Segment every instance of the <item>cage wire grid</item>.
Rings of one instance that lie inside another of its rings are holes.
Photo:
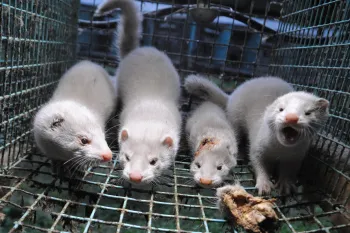
[[[173,167],[152,189],[126,186],[120,178],[120,167],[115,156],[111,164],[103,164],[90,168],[83,174],[71,179],[52,176],[48,159],[37,151],[31,138],[31,119],[37,110],[50,96],[61,74],[76,61],[76,37],[78,32],[77,59],[90,59],[103,65],[112,73],[119,64],[116,58],[115,29],[119,19],[118,11],[99,21],[92,18],[93,8],[82,1],[79,12],[79,29],[76,28],[79,1],[1,1],[0,103],[1,107],[0,144],[2,172],[0,176],[1,188],[2,229],[12,232],[204,232],[226,232],[243,231],[239,228],[233,229],[222,216],[216,206],[215,190],[197,188],[192,181],[189,166],[191,158],[184,144]],[[295,196],[284,197],[274,193],[278,200],[275,206],[280,225],[279,232],[350,232],[349,207],[350,190],[349,181],[349,96],[350,32],[349,28],[350,2],[345,0],[293,1],[267,1],[263,3],[253,0],[247,5],[235,0],[231,5],[235,13],[228,14],[223,10],[222,17],[207,25],[195,23],[187,14],[170,14],[184,7],[192,7],[193,1],[181,1],[181,5],[172,1],[136,1],[145,17],[142,44],[155,46],[169,55],[182,77],[190,73],[204,73],[224,89],[230,91],[239,83],[249,78],[269,73],[283,78],[294,85],[296,89],[309,91],[331,100],[331,117],[326,126],[317,138],[302,170],[309,179],[300,181],[306,189],[299,188]],[[256,194],[254,178],[251,168],[244,160],[240,162],[228,179],[227,184],[237,178],[250,193]],[[186,95],[181,105],[185,113],[197,103]],[[282,8],[282,13],[272,11],[275,6]],[[212,3],[228,3],[218,0]],[[101,1],[93,1],[94,6]]]

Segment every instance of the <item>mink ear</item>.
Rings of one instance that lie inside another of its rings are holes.
[[[123,129],[120,135],[120,140],[122,141],[126,141],[128,138],[129,137],[128,132],[126,129]]]
[[[170,148],[171,147],[173,146],[173,139],[171,137],[167,136],[162,142],[162,144]]]
[[[52,130],[61,126],[64,121],[64,120],[63,116],[62,116],[58,114],[54,116],[52,121],[50,127]]]
[[[325,110],[329,107],[329,101],[325,99],[321,98],[317,100],[316,104],[320,109]]]

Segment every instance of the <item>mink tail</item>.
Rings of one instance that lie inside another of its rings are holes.
[[[184,86],[186,90],[191,94],[201,98],[212,102],[220,106],[225,109],[227,104],[228,98],[229,96],[215,84],[212,82],[200,76],[196,75],[190,75],[186,78]]]
[[[118,42],[119,52],[120,59],[122,59],[126,56],[132,51],[140,46],[140,39],[142,31],[142,25],[143,17],[137,6],[133,0],[105,0],[98,6],[95,12],[94,16],[100,16],[116,8],[120,8],[123,14],[121,18],[120,22],[118,26],[118,39],[117,37]]]

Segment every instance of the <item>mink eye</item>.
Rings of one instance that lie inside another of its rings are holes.
[[[155,158],[150,161],[150,165],[155,165],[157,163],[158,159],[156,158]]]
[[[307,111],[306,113],[305,111],[305,115],[310,115],[311,113],[311,111]]]
[[[217,165],[217,170],[222,170],[222,165],[218,166]]]
[[[126,154],[124,154],[127,161],[130,161],[130,157]]]
[[[284,111],[284,108],[279,108],[279,111],[282,112]]]
[[[198,163],[194,164],[199,168],[202,166]]]
[[[82,144],[82,145],[86,145],[90,143],[90,140],[85,137],[82,137],[80,140]]]

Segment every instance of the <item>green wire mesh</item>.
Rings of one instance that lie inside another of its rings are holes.
[[[1,82],[0,87],[1,120],[0,131],[1,168],[7,168],[14,162],[19,160],[20,156],[25,154],[32,148],[31,137],[31,117],[37,110],[49,97],[62,72],[75,61],[76,19],[76,7],[69,1],[1,1],[0,9],[1,17],[0,71]]]
[[[215,189],[200,189],[193,183],[189,169],[191,158],[184,142],[175,164],[154,187],[130,187],[120,177],[120,168],[115,155],[112,163],[89,168],[85,173],[72,178],[52,177],[49,160],[38,152],[33,143],[31,133],[31,120],[38,108],[48,100],[61,74],[76,61],[76,44],[77,32],[85,38],[79,38],[78,59],[90,59],[103,65],[112,73],[119,64],[111,50],[115,51],[114,37],[118,16],[115,12],[108,17],[108,23],[97,23],[92,17],[93,8],[81,6],[78,13],[78,0],[58,0],[2,1],[0,6],[1,22],[0,67],[0,104],[1,108],[0,131],[1,172],[0,177],[0,232],[206,232],[243,232],[240,228],[228,224],[216,206]],[[179,19],[174,16],[167,19],[172,28],[165,26],[163,13],[169,14],[184,6],[189,7],[189,1],[142,1],[140,8],[145,15],[143,44],[151,44],[166,52],[173,60],[182,77],[190,73],[198,72],[204,74],[228,91],[243,81],[254,76],[269,74],[278,75],[294,85],[296,89],[309,91],[331,100],[331,117],[324,129],[316,139],[301,172],[298,193],[294,196],[280,196],[276,193],[271,194],[278,199],[275,209],[279,217],[279,227],[277,232],[342,232],[350,232],[349,202],[350,196],[349,160],[350,82],[349,66],[350,62],[350,2],[343,0],[307,0],[285,1],[252,1],[248,4],[235,0],[230,5],[237,13],[230,16],[248,25],[246,26],[235,20],[233,25],[215,22],[207,27],[198,26],[187,17]],[[237,178],[249,192],[256,194],[254,176],[251,168],[244,160],[238,164],[226,182],[231,183]],[[185,114],[197,102],[185,96],[181,106]],[[223,32],[229,33],[231,40],[226,44],[215,39]],[[225,59],[216,56],[217,48],[229,49]],[[96,35],[105,35],[103,42],[97,44]],[[282,8],[281,15],[272,12],[275,6]],[[77,31],[77,14],[82,18]],[[194,28],[195,38],[187,31]],[[279,26],[274,29],[272,25],[273,21]],[[217,0],[212,2],[223,3],[228,1]],[[280,22],[270,16],[272,13]]]

